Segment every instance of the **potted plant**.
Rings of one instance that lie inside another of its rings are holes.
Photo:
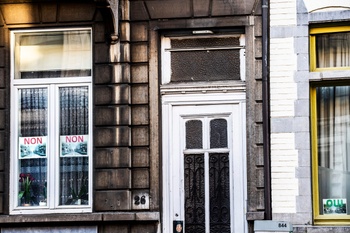
[[[87,180],[83,178],[81,180],[80,188],[78,191],[72,187],[70,188],[71,190],[71,195],[67,202],[65,203],[68,205],[80,205],[82,204],[82,200],[88,200],[88,189]]]
[[[26,173],[22,173],[18,176],[20,177],[19,181],[21,184],[21,191],[19,191],[18,198],[23,201],[22,202],[24,206],[30,206],[32,198],[31,189],[32,182],[35,180],[30,173],[24,174]]]

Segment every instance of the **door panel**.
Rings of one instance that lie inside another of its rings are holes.
[[[237,104],[174,106],[170,110],[169,127],[169,143],[165,161],[166,173],[168,174],[169,194],[165,194],[170,200],[164,203],[169,205],[169,222],[176,221],[183,222],[183,230],[187,233],[194,232],[198,233],[203,232],[217,233],[228,232],[244,232],[243,215],[244,190],[243,183],[243,151],[244,134],[242,128],[242,106]]]

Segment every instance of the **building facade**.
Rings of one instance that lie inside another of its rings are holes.
[[[346,124],[349,115],[346,111],[348,104],[345,100],[350,96],[347,91],[349,74],[348,69],[349,65],[346,61],[349,56],[347,50],[349,42],[348,35],[350,14],[348,1],[278,1],[270,0],[269,59],[271,135],[271,180],[272,220],[293,222],[294,232],[349,232],[349,219],[347,203],[348,191],[347,185],[348,167]]]
[[[125,0],[23,1],[1,0],[0,6],[0,232],[133,232],[253,232],[254,220],[271,219],[269,148],[269,116],[267,74],[267,20],[267,5],[265,1],[155,0],[147,1]]]

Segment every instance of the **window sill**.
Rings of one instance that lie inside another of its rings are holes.
[[[39,215],[41,214],[33,215],[0,215],[0,225],[7,224],[13,224],[26,222],[27,223],[36,223],[65,222],[97,222],[120,221],[160,221],[160,212],[112,212],[110,213],[92,213],[86,214],[88,213],[82,214],[51,214]]]

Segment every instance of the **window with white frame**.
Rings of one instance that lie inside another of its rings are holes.
[[[91,29],[81,28],[83,29],[15,31],[11,32],[12,51],[11,128],[12,135],[11,142],[12,163],[11,168],[11,214],[61,212],[91,212],[92,168],[92,86],[92,54]]]

